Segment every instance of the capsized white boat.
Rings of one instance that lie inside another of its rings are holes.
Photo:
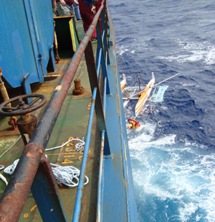
[[[121,90],[123,90],[127,83],[126,81],[126,77],[124,73],[123,74],[123,79],[120,83]]]
[[[136,105],[135,109],[135,113],[136,117],[139,115],[142,109],[150,94],[153,86],[154,86],[155,82],[155,77],[153,71],[152,73],[152,78],[146,86],[144,90],[143,90],[139,99]]]

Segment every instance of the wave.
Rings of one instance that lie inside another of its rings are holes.
[[[139,202],[142,207],[146,207],[144,203],[151,207],[151,209],[140,213],[142,218],[150,218],[150,215],[157,214],[157,221],[172,221],[172,215],[180,221],[184,221],[195,220],[195,221],[207,219],[214,222],[215,214],[213,210],[212,211],[215,198],[213,191],[215,188],[215,177],[214,173],[215,161],[215,152],[208,154],[197,144],[191,144],[187,143],[179,145],[175,142],[176,135],[167,135],[156,140],[154,137],[155,127],[153,124],[146,124],[145,127],[146,132],[140,134],[134,138],[132,136],[129,140],[130,153],[132,161],[133,176],[135,183],[135,189],[138,193]],[[161,217],[162,213],[157,211],[163,208],[166,216],[165,218]]]
[[[117,7],[115,8],[119,7],[122,8],[120,7],[125,7],[127,5],[123,3],[119,3],[121,4],[116,4],[114,5],[113,3],[113,7]]]
[[[177,51],[170,56],[160,56],[157,58],[170,61],[177,61],[178,63],[195,62],[201,61],[207,65],[211,65],[215,64],[215,46],[208,42],[198,42],[200,43],[194,42],[184,42],[178,41],[178,45],[181,47]]]

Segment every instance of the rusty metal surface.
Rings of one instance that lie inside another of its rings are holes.
[[[18,128],[23,139],[24,144],[27,145],[28,142],[32,135],[37,124],[37,118],[34,116],[29,114],[27,118],[24,118],[20,117],[17,122]],[[27,139],[25,134],[29,135]]]
[[[11,116],[9,122],[8,120],[8,125],[12,126],[12,129],[15,130],[17,129],[17,118],[15,116]]]
[[[24,115],[38,109],[43,106],[46,102],[46,100],[44,96],[39,94],[29,94],[27,95],[23,95],[17,96],[1,103],[0,108],[0,115],[7,116],[11,116]],[[24,100],[29,98],[34,98],[36,99],[32,100],[28,105]],[[15,103],[15,106],[9,105],[14,103]],[[39,104],[38,102],[39,100]]]
[[[80,95],[84,93],[85,91],[81,84],[81,80],[78,78],[74,80],[75,89],[73,91],[73,95]]]

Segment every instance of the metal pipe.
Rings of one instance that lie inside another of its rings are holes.
[[[108,23],[107,25],[108,20],[108,16],[106,12],[106,7],[104,7],[103,9],[103,13],[101,13],[101,20],[102,26],[105,32],[105,36],[108,37],[108,39],[106,38],[105,37],[104,42],[105,50],[107,54],[107,61],[106,59],[107,64],[110,64],[109,52],[108,45],[109,39],[108,33],[107,31]],[[106,2],[104,3],[105,5],[106,6]]]
[[[96,222],[98,222],[102,221],[103,218],[101,217],[103,216],[102,213],[102,200],[103,196],[102,187],[103,169],[104,152],[104,145],[105,135],[105,131],[103,130],[101,134],[101,149],[100,154],[99,169],[98,186],[98,190],[97,195],[98,193],[97,214],[97,218]]]
[[[99,52],[97,55],[98,55],[98,61],[96,65],[97,69],[97,76],[99,80],[100,76],[100,72],[101,60],[102,50],[100,47]]]
[[[54,42],[56,55],[55,58],[56,63],[58,63],[60,61],[60,57],[58,53],[58,43],[56,29],[56,23],[54,20]]]
[[[9,96],[3,81],[2,78],[2,68],[0,68],[0,90],[4,101],[9,100]],[[11,104],[8,104],[8,106],[11,106]]]
[[[107,90],[107,77],[105,77],[104,81],[104,85],[103,100],[103,107],[104,119],[106,116],[106,98],[107,92],[106,94]]]
[[[1,198],[0,213],[0,222],[11,222],[18,221],[23,207],[33,181],[40,163],[40,159],[44,152],[44,150],[41,144],[37,144],[29,143],[26,147],[24,152],[21,157],[13,175],[10,180],[8,185],[5,190]]]
[[[102,37],[100,31],[100,27],[99,23],[97,23],[96,30],[97,33],[98,47],[102,49],[101,58],[102,70],[103,78],[107,77],[107,70],[105,58],[105,51],[103,45]],[[107,94],[110,94],[109,82],[107,78]]]
[[[94,88],[92,97],[91,101],[91,105],[89,117],[88,127],[87,131],[85,144],[83,156],[81,168],[80,173],[79,183],[77,192],[76,197],[74,212],[73,217],[73,222],[78,222],[80,217],[81,207],[81,199],[83,195],[83,189],[85,177],[85,170],[88,156],[90,143],[91,134],[93,122],[93,116],[95,108],[95,103],[97,91],[97,88]]]
[[[2,79],[2,68],[0,68],[0,88],[1,94],[2,96],[4,101],[6,101],[10,99],[6,88]],[[11,125],[14,130],[17,128],[17,118],[15,116],[11,116],[9,121],[8,124]],[[9,103],[8,106],[11,107],[11,103]]]

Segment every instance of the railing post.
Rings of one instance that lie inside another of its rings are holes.
[[[102,50],[101,54],[101,58],[102,70],[103,78],[108,77],[107,74],[107,69],[106,65],[104,52],[105,52],[102,40],[102,38],[100,30],[100,26],[99,21],[96,26],[97,38],[98,42],[98,46],[96,46],[100,49],[101,48]],[[107,81],[107,94],[110,94],[109,81]]]
[[[46,222],[53,221],[51,222],[58,221],[64,222],[69,221],[69,220],[64,209],[63,205],[61,201],[60,194],[58,188],[58,186],[54,177],[49,161],[45,155],[43,155],[41,159],[40,165],[38,169],[37,173],[31,188],[32,193],[35,200],[43,221],[48,221]]]
[[[107,22],[105,14],[105,8],[103,8],[103,10],[101,14],[101,18],[102,30],[104,30],[105,34],[104,43],[105,53],[107,53],[107,62],[108,66],[110,64],[109,51],[108,47],[108,43],[107,36],[108,38],[107,33]]]
[[[96,112],[97,120],[98,127],[100,132],[103,130],[105,130],[105,147],[104,149],[105,155],[110,155],[111,153],[109,145],[109,142],[106,127],[104,114],[103,110],[101,97],[100,90],[97,77],[96,67],[93,53],[92,44],[90,41],[87,46],[85,51],[85,55],[88,72],[90,83],[91,88],[92,92],[95,87],[97,88],[97,92],[95,108]]]

